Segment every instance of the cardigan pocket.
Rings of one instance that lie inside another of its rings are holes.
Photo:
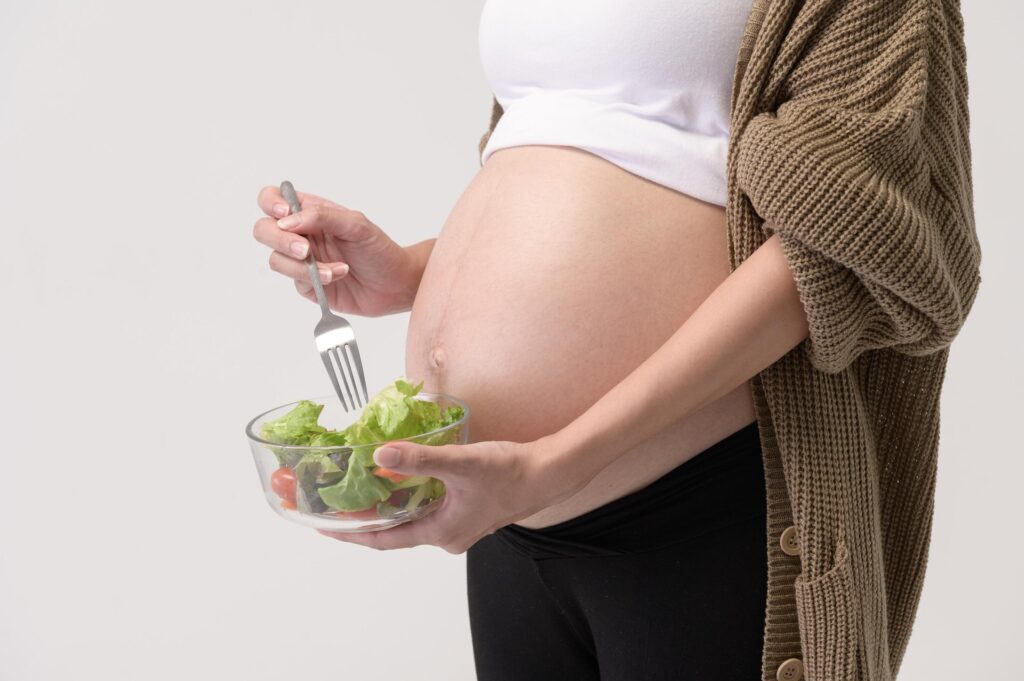
[[[856,681],[859,677],[859,630],[851,560],[845,544],[840,539],[836,548],[834,564],[828,571],[814,578],[798,576],[795,581],[796,607],[802,647],[805,678],[809,681]]]

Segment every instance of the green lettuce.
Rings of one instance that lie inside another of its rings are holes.
[[[463,407],[453,406],[443,409],[437,403],[415,398],[424,386],[400,378],[373,396],[357,420],[342,431],[327,430],[317,423],[323,406],[304,400],[287,414],[264,425],[261,431],[262,438],[276,443],[316,447],[338,447],[330,450],[319,450],[298,454],[272,448],[281,463],[295,469],[297,481],[297,505],[301,511],[317,513],[331,509],[339,511],[359,511],[375,506],[383,512],[396,508],[387,502],[395,490],[409,488],[412,494],[406,508],[411,510],[424,498],[437,498],[445,492],[441,481],[423,476],[412,477],[397,483],[373,474],[377,467],[372,458],[375,449],[366,445],[413,437],[439,430],[456,422],[464,416]],[[441,445],[457,442],[459,431],[434,434],[420,440],[424,445]]]
[[[336,484],[319,489],[319,495],[327,506],[340,511],[356,511],[368,508],[379,502],[386,501],[391,495],[391,488],[388,481],[373,474],[369,467],[358,465],[350,465],[344,478]]]
[[[302,400],[290,411],[277,419],[267,422],[262,426],[261,435],[264,439],[280,444],[293,445],[308,445],[313,436],[326,432],[326,429],[318,424],[318,418],[324,406],[307,400]]]
[[[315,451],[306,453],[294,468],[297,482],[296,489],[296,505],[299,510],[306,513],[319,513],[327,510],[327,506],[318,493],[319,489],[326,486],[336,484],[344,478],[345,472],[333,457],[333,453]],[[341,462],[347,465],[346,461]]]
[[[326,429],[318,424],[318,418],[324,406],[307,400],[302,400],[290,411],[277,419],[264,423],[261,429],[260,436],[265,440],[284,445],[308,446],[315,436],[325,433]],[[280,465],[294,466],[302,453],[280,448],[270,448],[278,459]]]
[[[375,443],[389,440],[404,439],[436,430],[456,422],[463,416],[463,409],[456,405],[443,410],[437,403],[414,398],[422,390],[423,382],[414,385],[403,379],[399,379],[375,395],[366,406],[360,418],[345,430],[347,443],[351,445]]]
[[[348,444],[344,431],[327,431],[313,435],[307,444],[311,447],[326,447],[333,446],[344,447]]]

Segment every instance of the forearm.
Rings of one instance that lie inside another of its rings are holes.
[[[732,273],[704,300],[683,325],[650,357],[572,423],[543,440],[546,465],[569,481],[573,492],[581,488],[618,456],[686,415],[722,397],[782,357],[808,335],[807,319],[777,236],[773,235]]]
[[[405,247],[404,249],[410,257],[414,274],[415,289],[417,289],[437,238],[430,238]]]

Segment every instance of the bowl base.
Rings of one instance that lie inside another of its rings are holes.
[[[343,533],[362,533],[380,531],[422,518],[434,511],[440,506],[443,496],[409,512],[404,510],[393,516],[382,518],[368,519],[345,518],[320,514],[307,514],[291,509],[287,509],[278,504],[273,504],[274,510],[283,517],[298,524],[311,528]]]

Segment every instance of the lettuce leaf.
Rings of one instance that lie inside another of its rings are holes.
[[[307,400],[302,400],[290,411],[277,419],[264,423],[261,429],[260,436],[264,439],[278,444],[308,446],[315,436],[326,432],[326,429],[318,424],[318,418],[324,406]],[[278,448],[271,448],[281,465],[295,466],[301,453]]]
[[[318,492],[320,497],[329,507],[342,511],[355,511],[362,510],[374,505],[378,502],[385,502],[391,495],[391,491],[388,481],[372,474],[370,468],[359,465],[350,465],[344,478],[336,484],[320,488]]]
[[[336,484],[344,478],[345,472],[332,458],[333,454],[320,451],[306,453],[294,468],[297,482],[296,493],[296,503],[299,510],[305,513],[319,513],[327,510],[326,504],[318,494],[319,489],[327,485]]]
[[[324,406],[308,400],[302,400],[290,411],[277,419],[267,422],[262,426],[261,435],[264,439],[280,444],[295,445],[307,445],[314,435],[326,432],[326,429],[318,424],[318,418]]]
[[[332,446],[345,447],[347,444],[345,433],[342,431],[328,431],[314,434],[306,444],[311,447],[325,447]]]
[[[462,417],[463,409],[456,405],[443,410],[434,402],[414,398],[422,390],[423,382],[414,385],[403,379],[399,379],[375,395],[366,406],[359,419],[345,430],[348,445],[367,444],[416,436],[450,425]]]
[[[337,449],[312,451],[304,454],[271,448],[278,457],[279,463],[295,469],[298,482],[297,504],[303,512],[322,512],[328,508],[341,511],[359,511],[387,501],[395,489],[418,487],[413,493],[417,498],[435,498],[444,492],[443,483],[424,477],[412,478],[397,484],[373,474],[377,467],[372,457],[375,448],[364,445],[418,436],[449,426],[465,416],[462,406],[451,406],[442,410],[436,403],[415,398],[424,386],[399,378],[372,397],[357,420],[342,431],[329,431],[317,423],[323,406],[304,399],[282,417],[264,424],[260,436],[275,443],[317,447],[337,447]],[[441,445],[456,442],[459,434],[455,431],[435,434],[421,440],[424,445]]]

